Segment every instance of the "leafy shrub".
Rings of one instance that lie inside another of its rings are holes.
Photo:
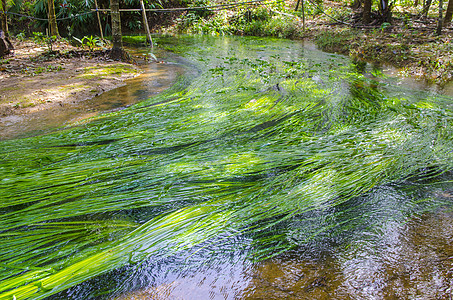
[[[324,31],[317,35],[315,41],[318,47],[323,50],[333,52],[348,53],[350,46],[349,40],[352,40],[353,34],[349,31],[336,32]]]
[[[191,12],[188,13],[177,20],[176,31],[180,33],[185,32],[191,33],[218,34],[222,35],[229,34],[264,36],[272,36],[286,38],[295,37],[300,27],[295,20],[285,16],[275,15],[270,11],[263,7],[258,7],[251,9],[242,9],[235,12],[222,11],[217,13],[213,16],[206,18],[201,17]]]

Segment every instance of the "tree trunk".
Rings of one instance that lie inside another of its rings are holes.
[[[363,11],[362,20],[364,24],[369,24],[371,20],[371,12],[372,0],[364,0],[364,4]]]
[[[1,12],[0,19],[1,17],[0,24],[0,30],[3,31],[5,36],[7,37],[9,36],[7,20],[6,7],[6,0],[2,0],[1,3]]]
[[[438,24],[436,32],[437,35],[441,35],[442,34],[443,16],[443,0],[439,0],[439,11],[438,20]]]
[[[122,42],[121,21],[119,7],[119,0],[110,0],[111,15],[112,31],[112,48],[110,54],[110,58],[117,60],[123,60],[128,61],[130,58],[124,50]]]
[[[427,17],[427,15],[429,11],[432,1],[433,0],[426,0],[426,1],[423,8],[422,15],[425,17]]]
[[[301,5],[302,13],[303,29],[304,34],[305,32],[305,9],[304,0],[302,0]]]
[[[1,58],[10,53],[14,50],[14,49],[11,43],[7,37],[5,36],[3,31],[1,29],[0,32],[0,58]]]
[[[59,34],[56,19],[55,11],[54,0],[48,0],[48,15],[50,32],[50,36],[54,36],[59,37]]]
[[[452,19],[453,13],[453,0],[449,0],[445,15],[443,23],[444,26],[446,26],[450,24]]]
[[[354,0],[351,6],[351,8],[356,9],[358,9],[362,7],[362,0]]]
[[[379,6],[380,14],[382,18],[383,22],[391,23],[391,5],[389,5],[389,0],[380,0],[379,2]]]

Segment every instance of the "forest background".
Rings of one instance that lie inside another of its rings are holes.
[[[298,39],[303,38],[310,38],[323,50],[345,54],[362,63],[366,61],[380,64],[384,63],[397,66],[402,76],[415,76],[442,85],[451,80],[453,76],[453,65],[450,53],[452,49],[451,38],[451,22],[453,11],[453,0],[448,1],[438,0],[346,0],[330,1],[326,0],[252,1],[236,2],[220,0],[144,0],[144,6],[148,11],[146,16],[153,33],[197,33],[221,35],[244,35],[269,36]],[[47,36],[62,36],[72,43],[82,42],[90,48],[104,45],[100,37],[112,35],[111,15],[107,10],[119,0],[1,0],[1,29],[15,41],[19,42],[29,37],[39,40]],[[121,12],[121,26],[123,36],[143,33],[145,28],[142,13],[138,10]],[[120,9],[131,10],[140,8],[140,0],[120,0]],[[57,28],[52,29],[52,23],[57,23]],[[93,11],[96,6],[100,11]]]

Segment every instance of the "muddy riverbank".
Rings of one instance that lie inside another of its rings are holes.
[[[115,88],[125,85],[125,80],[133,78],[139,75],[141,71],[137,65],[114,61],[110,60],[104,56],[102,50],[92,52],[79,49],[63,42],[57,44],[51,54],[46,47],[30,41],[24,42],[14,41],[15,53],[5,58],[0,61],[0,127],[6,127],[27,116],[32,116],[45,110],[54,111],[64,110],[68,107],[81,104],[85,101]]]

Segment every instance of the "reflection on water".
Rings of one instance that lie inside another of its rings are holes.
[[[81,120],[95,116],[99,113],[126,107],[138,102],[146,99],[165,90],[173,84],[178,76],[184,73],[184,69],[179,63],[149,63],[142,60],[137,60],[143,73],[136,77],[125,81],[125,85],[106,92],[87,100],[74,103],[66,103],[62,106],[57,108],[53,107],[21,115],[14,115],[3,118],[0,124],[0,140],[42,134],[58,127],[64,126],[69,126]],[[142,55],[140,50],[133,50],[132,55]],[[163,59],[167,59],[168,54],[162,52]]]
[[[348,211],[353,214],[366,216],[364,224],[341,235],[336,234],[334,239],[327,233],[321,238],[297,249],[265,261],[254,263],[247,260],[244,252],[232,251],[230,256],[220,253],[204,266],[196,268],[196,259],[191,258],[192,253],[182,257],[191,262],[185,272],[180,271],[184,264],[171,262],[162,263],[161,269],[151,268],[144,273],[155,277],[140,289],[111,298],[115,300],[148,299],[164,300],[177,299],[242,299],[246,300],[261,299],[451,299],[453,295],[453,212],[450,204],[453,199],[453,193],[451,189],[451,173],[443,177],[445,183],[421,189],[414,184],[411,188],[408,184],[385,186],[376,189],[357,201],[363,204]],[[425,207],[437,206],[441,203],[448,203],[433,211],[419,214],[415,217],[409,215],[416,208],[418,202],[429,197],[433,198]],[[307,226],[312,225],[308,220]]]
[[[412,220],[400,227],[394,224],[389,224],[380,235],[381,240],[379,244],[363,242],[361,246],[328,253],[318,253],[317,258],[301,249],[263,262],[252,264],[236,259],[235,263],[222,261],[226,257],[222,257],[216,262],[183,275],[176,265],[168,265],[154,274],[154,283],[148,287],[111,298],[115,300],[139,300],[152,299],[159,300],[182,299],[348,299],[451,299],[453,292],[453,212],[445,210],[435,213],[428,213]]]
[[[340,267],[345,275],[345,280],[339,288],[340,293],[356,295],[364,299],[450,299],[453,289],[453,213],[446,211],[435,214],[426,214],[419,218],[411,220],[402,228],[392,227],[390,223],[383,236],[382,245],[379,249],[360,249],[348,251]]]

